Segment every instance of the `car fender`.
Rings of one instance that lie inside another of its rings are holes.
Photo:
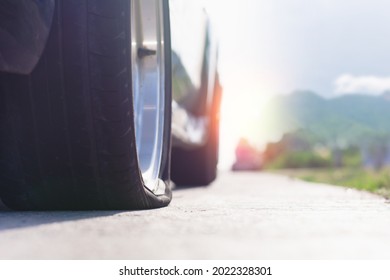
[[[38,62],[42,54],[50,31],[55,5],[55,0],[2,0],[0,3],[0,71],[5,72],[21,74],[29,74]]]

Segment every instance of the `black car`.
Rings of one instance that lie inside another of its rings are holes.
[[[218,133],[221,92],[217,69],[217,46],[208,17],[203,8],[192,1],[141,0],[1,0],[0,8],[0,198],[10,209],[29,210],[145,209],[167,206],[171,200],[171,178],[178,185],[207,185],[215,179],[218,155]]]

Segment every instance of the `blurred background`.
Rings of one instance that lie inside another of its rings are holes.
[[[271,170],[314,181],[324,181],[382,192],[389,188],[390,182],[387,167],[390,163],[390,18],[388,14],[390,2],[385,0],[307,0],[206,0],[206,4],[220,40],[220,74],[224,90],[221,119],[220,169]]]

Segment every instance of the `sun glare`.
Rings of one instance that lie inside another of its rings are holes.
[[[224,97],[221,109],[221,140],[222,138],[220,149],[220,169],[226,169],[230,168],[235,159],[234,154],[235,148],[241,138],[245,138],[251,143],[257,146],[262,143],[261,126],[265,125],[264,114],[264,108],[271,95],[269,88],[256,84],[237,87],[227,82],[224,84]]]

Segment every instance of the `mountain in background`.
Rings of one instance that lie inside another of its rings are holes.
[[[307,91],[299,91],[288,95],[278,96],[271,100],[268,109],[268,114],[272,115],[273,121],[280,130],[282,134],[298,130],[303,131],[315,141],[332,147],[370,144],[374,141],[385,142],[389,142],[390,138],[390,94],[386,93],[380,96],[373,96],[360,94],[346,95],[330,99],[326,99],[313,92]]]

